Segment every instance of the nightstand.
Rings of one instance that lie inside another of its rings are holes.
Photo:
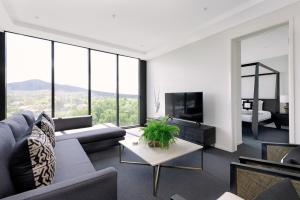
[[[289,126],[289,114],[287,113],[278,113],[274,115],[275,123],[276,126],[279,130],[281,127],[282,126]]]

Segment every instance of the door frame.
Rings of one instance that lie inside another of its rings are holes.
[[[231,59],[230,57],[231,75],[231,101],[232,137],[232,147],[233,151],[237,151],[237,146],[242,143],[241,133],[242,129],[241,124],[241,108],[240,104],[241,92],[241,78],[240,76],[241,72],[240,68],[241,62],[241,40],[245,38],[249,37],[273,28],[284,25],[288,25],[289,29],[289,38],[288,67],[288,71],[289,85],[288,83],[289,91],[289,143],[295,143],[295,88],[294,65],[294,18],[290,18],[282,23],[269,26],[259,30],[230,39]]]

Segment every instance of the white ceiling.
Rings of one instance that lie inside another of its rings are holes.
[[[240,13],[263,3],[269,2],[268,12],[295,2],[299,0],[287,0],[283,1],[275,0],[168,0],[63,0],[44,0],[40,1],[32,0],[1,0],[5,12],[13,26],[7,26],[14,30],[19,27],[36,30],[42,32],[65,37],[72,38],[76,41],[82,41],[96,44],[103,46],[104,50],[108,49],[117,53],[121,52],[138,57],[149,59],[163,54],[199,39],[203,38],[202,32],[209,27],[218,26],[219,31],[221,31],[219,23],[223,20],[236,17]],[[228,28],[225,23],[221,26],[224,29]],[[237,23],[241,23],[247,19],[241,19]],[[261,13],[257,13],[256,17],[265,13]]]

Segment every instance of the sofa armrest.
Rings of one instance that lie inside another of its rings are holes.
[[[297,192],[300,198],[300,175],[296,173],[292,173],[284,171],[255,166],[232,162],[230,166],[230,184],[231,192],[246,200],[251,200],[256,198],[258,194],[259,194],[272,186],[285,178],[290,178],[294,187]]]
[[[300,167],[299,165],[287,164],[282,163],[274,161],[258,159],[254,158],[244,157],[242,156],[239,158],[240,162],[240,163],[250,165],[262,167],[273,169],[286,171],[288,172],[299,173],[300,175]]]
[[[57,183],[47,186],[25,192],[2,199],[5,200],[56,200],[60,199],[69,200],[79,200],[83,199],[88,200],[97,200],[101,199],[110,200],[117,200],[117,172],[114,168],[110,167],[96,172],[73,179]]]
[[[264,142],[263,144],[262,142],[262,159],[274,161],[280,162],[283,157],[293,148],[299,146],[295,144],[279,143],[268,143]]]

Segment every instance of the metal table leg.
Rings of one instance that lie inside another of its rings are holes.
[[[153,195],[156,196],[157,196],[157,191],[159,182],[160,170],[160,165],[156,166],[153,166]]]
[[[203,154],[203,149],[201,149],[201,167],[180,166],[166,165],[160,165],[152,166],[153,170],[153,195],[156,196],[157,196],[158,184],[159,186],[160,169],[161,167],[172,168],[182,169],[191,170],[198,170],[202,171],[203,169],[203,158],[204,152]],[[120,144],[119,147],[119,162],[122,163],[132,164],[145,165],[149,166],[149,164],[147,163],[138,162],[132,161],[122,160],[122,151],[124,150],[124,146]]]

